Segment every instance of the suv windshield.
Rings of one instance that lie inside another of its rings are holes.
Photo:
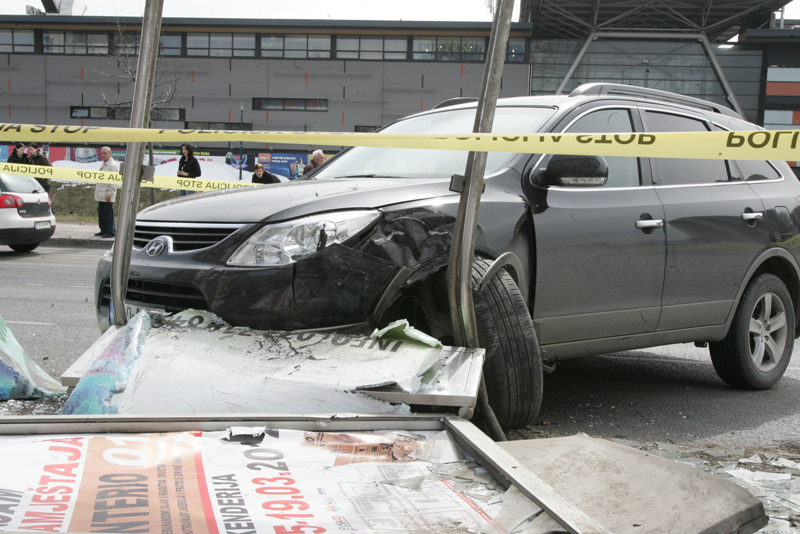
[[[35,179],[27,176],[0,175],[0,192],[9,193],[43,193],[44,190]]]
[[[313,179],[335,178],[351,176],[430,177],[449,177],[454,174],[464,174],[468,151],[356,147],[346,152],[312,175]],[[472,133],[476,109],[470,108],[449,110],[418,116],[389,125],[380,133]],[[492,132],[501,133],[535,133],[556,110],[550,108],[517,107],[497,107]],[[485,173],[490,174],[501,168],[515,154],[500,152],[489,152],[487,160]]]

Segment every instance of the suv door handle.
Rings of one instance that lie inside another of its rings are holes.
[[[648,219],[640,220],[635,221],[635,227],[638,229],[647,229],[660,228],[664,226],[663,220],[658,220]]]
[[[763,212],[744,212],[741,217],[744,221],[749,222],[754,222],[763,219],[764,215]]]

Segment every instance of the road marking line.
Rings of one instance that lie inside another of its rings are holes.
[[[8,320],[4,322],[7,324],[13,324],[32,325],[36,325],[53,326],[57,323],[40,322],[18,321],[14,321]]]

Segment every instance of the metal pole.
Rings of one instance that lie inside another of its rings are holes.
[[[484,187],[483,179],[487,153],[483,152],[470,152],[467,159],[466,176],[453,232],[453,240],[449,265],[457,268],[448,269],[448,294],[451,310],[451,317],[456,345],[475,348],[479,345],[472,295],[472,285],[471,280],[474,251],[474,236],[476,231],[480,199]],[[490,39],[490,47],[484,72],[483,81],[475,119],[474,132],[491,132],[505,57],[513,7],[513,0],[499,0],[500,8],[496,10]]]
[[[455,344],[475,348],[479,346],[479,340],[472,293],[472,268],[474,253],[474,238],[477,228],[480,199],[484,186],[484,174],[487,156],[486,152],[469,152],[467,160],[465,180],[461,189],[461,196],[453,233],[453,239],[447,276],[448,293]],[[505,59],[514,0],[498,0],[499,7],[495,12],[479,101],[477,107],[473,132],[491,132]],[[484,419],[494,440],[505,441],[505,436],[488,402],[488,395],[483,378],[478,399]]]
[[[123,173],[117,234],[115,242],[111,273],[112,277],[111,290],[114,323],[118,325],[127,324],[124,302],[125,291],[127,287],[136,214],[139,200],[141,168],[145,143],[137,142],[127,144],[126,160]],[[149,125],[154,79],[162,19],[163,0],[147,0],[143,17],[140,50],[131,111],[131,128],[145,128]]]
[[[596,39],[596,33],[591,33],[586,40],[578,54],[554,93],[558,95],[561,94],[564,88],[571,78],[592,42]]]
[[[706,35],[701,33],[701,43],[704,48],[721,85],[726,94],[727,99],[737,113],[744,118],[745,114],[726,78],[721,66],[718,61],[711,45]]]
[[[239,181],[243,180],[242,179],[243,157],[243,142],[240,137],[240,148],[239,171]],[[240,130],[244,131],[243,130],[243,104],[240,103]]]

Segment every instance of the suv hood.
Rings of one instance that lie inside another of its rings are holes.
[[[395,204],[457,194],[449,191],[449,178],[423,179],[381,178],[350,178],[329,180],[306,180],[277,184],[233,189],[181,197],[146,208],[137,215],[138,221],[173,222],[241,223],[277,222],[318,213],[346,209],[373,209]]]

